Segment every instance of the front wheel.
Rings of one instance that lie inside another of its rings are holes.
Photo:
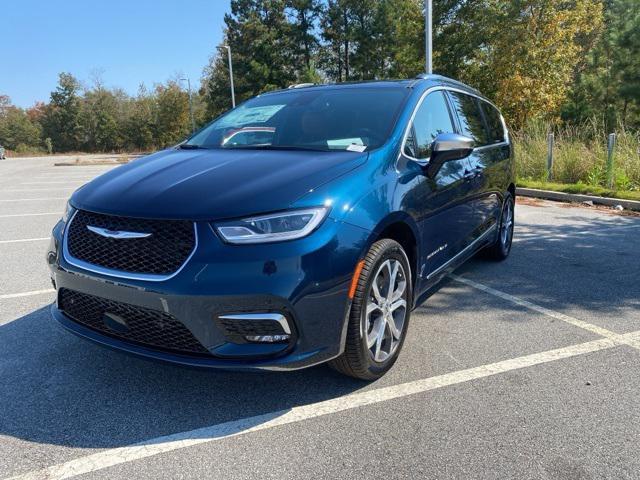
[[[331,367],[344,374],[363,380],[374,380],[385,374],[396,361],[404,341],[409,323],[412,295],[411,271],[407,256],[400,244],[390,239],[382,239],[373,244],[366,256],[358,280],[350,312],[345,349],[341,356],[329,363]]]

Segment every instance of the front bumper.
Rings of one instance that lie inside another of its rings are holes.
[[[198,247],[183,269],[173,278],[161,282],[127,279],[86,271],[67,262],[62,252],[64,223],[56,225],[47,257],[53,282],[59,293],[63,289],[168,314],[180,321],[206,350],[206,355],[184,354],[178,351],[157,348],[97,330],[73,319],[58,307],[58,302],[51,308],[52,316],[73,333],[108,347],[148,358],[193,366],[235,369],[289,370],[303,368],[330,360],[342,352],[349,308],[348,290],[354,268],[366,244],[368,234],[365,230],[328,218],[318,230],[306,238],[289,242],[259,245],[232,246],[222,243],[207,222],[197,222]],[[286,316],[291,325],[292,334],[289,343],[264,343],[238,342],[221,329],[215,320],[224,314],[277,312]]]

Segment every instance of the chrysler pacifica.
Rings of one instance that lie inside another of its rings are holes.
[[[451,79],[427,74],[413,80],[310,86],[259,95],[221,116],[176,147],[141,158],[103,174],[73,193],[62,220],[55,226],[47,258],[58,297],[51,313],[66,329],[93,342],[145,357],[196,366],[237,369],[291,370],[326,362],[343,373],[362,379],[376,379],[395,363],[406,336],[412,309],[424,301],[446,274],[480,251],[500,261],[510,253],[514,222],[514,169],[512,145],[503,118],[495,106],[475,90]]]

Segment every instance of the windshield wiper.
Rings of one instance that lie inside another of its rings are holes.
[[[192,144],[186,144],[186,143],[178,146],[179,149],[192,150],[199,149],[203,149],[204,147],[198,145]]]

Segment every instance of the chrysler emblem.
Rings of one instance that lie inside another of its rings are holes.
[[[87,229],[99,235],[107,238],[122,239],[137,239],[150,237],[152,233],[133,232],[116,230],[112,230],[105,228],[87,225]]]

